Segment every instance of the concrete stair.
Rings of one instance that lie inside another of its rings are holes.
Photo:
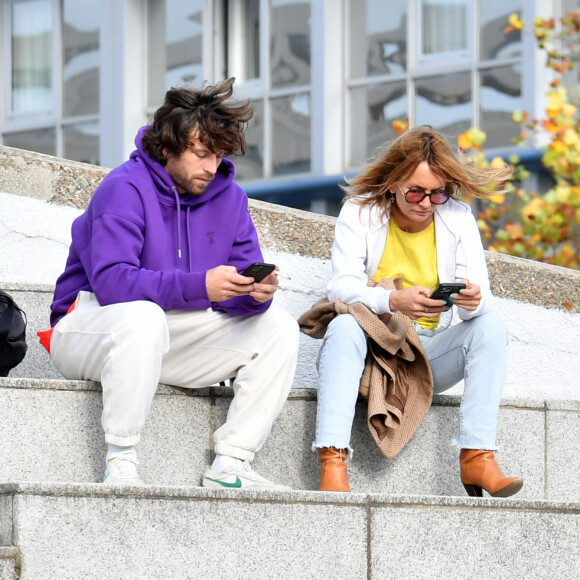
[[[0,261],[0,287],[12,294],[28,314],[30,347],[26,359],[6,378],[0,378],[0,580],[131,579],[389,579],[576,579],[580,577],[580,391],[577,384],[580,373],[580,273],[502,256],[487,255],[499,313],[505,318],[510,335],[508,376],[500,416],[497,457],[506,475],[521,475],[526,482],[521,492],[512,499],[468,498],[459,480],[458,452],[450,444],[457,431],[461,385],[436,398],[420,429],[395,460],[381,456],[368,431],[363,404],[358,405],[352,439],[355,454],[348,466],[353,494],[317,493],[318,460],[310,448],[314,435],[316,408],[316,358],[319,342],[303,336],[294,389],[254,467],[267,477],[293,487],[289,492],[214,491],[199,487],[203,470],[212,457],[212,433],[224,421],[231,398],[231,388],[212,386],[194,392],[160,384],[139,450],[140,472],[147,486],[122,488],[102,485],[105,450],[100,422],[101,405],[100,384],[63,379],[36,340],[35,331],[46,328],[55,277],[37,273],[67,247],[60,226],[58,232],[19,230],[8,214],[9,234],[4,236],[0,219],[0,242],[15,238],[18,245],[35,242],[34,251],[5,253],[16,257],[17,267]],[[329,271],[328,240],[332,238],[332,220],[264,204],[251,203],[267,260],[281,264],[279,303],[297,317],[323,294]],[[46,185],[44,199],[61,196],[80,182],[83,187],[102,176],[97,170],[40,155],[20,153],[32,173],[38,168],[35,191]],[[22,161],[8,148],[0,148],[0,193],[4,183],[17,184]],[[22,228],[34,221],[35,201],[28,198]],[[44,259],[39,243],[57,239],[47,250],[51,260]],[[57,209],[51,203],[38,214],[50,209],[52,224]]]
[[[18,548],[12,547],[4,547],[0,546],[0,580],[15,580],[19,577],[21,570],[21,566],[19,558],[19,552]]]
[[[102,479],[105,450],[100,424],[101,400],[99,384],[81,381],[0,378],[0,405],[3,417],[0,427],[3,459],[0,465],[0,482],[98,482]],[[506,474],[521,475],[526,482],[517,499],[561,501],[577,501],[580,466],[576,445],[568,442],[580,440],[579,410],[577,405],[559,401],[507,401],[501,409],[498,440],[502,449],[496,454]],[[353,431],[352,444],[356,451],[348,466],[352,491],[394,494],[429,495],[466,495],[459,480],[457,451],[449,444],[457,430],[459,396],[437,396],[425,420],[412,440],[394,460],[384,458],[374,443],[366,424],[364,405],[359,402]],[[224,422],[231,398],[231,388],[217,387],[191,391],[160,385],[139,447],[140,473],[146,482],[153,485],[199,486],[204,466],[209,462],[213,430]],[[310,447],[315,434],[316,392],[310,389],[294,389],[291,394],[265,446],[255,458],[255,467],[269,477],[299,490],[317,490],[318,462]]]
[[[513,500],[496,501],[453,498],[375,494],[327,494],[312,492],[250,492],[216,491],[193,487],[108,488],[97,484],[60,484],[22,483],[0,485],[0,499],[8,516],[0,533],[0,544],[8,540],[2,532],[10,528],[19,543],[23,578],[56,578],[60,580],[86,578],[134,579],[265,578],[322,578],[345,579],[388,578],[578,578],[579,567],[571,558],[577,548],[578,504]]]
[[[468,498],[459,481],[457,452],[448,444],[456,429],[458,396],[438,396],[417,434],[395,460],[386,460],[376,448],[367,429],[362,406],[357,411],[352,443],[357,451],[349,465],[352,494],[316,493],[318,464],[310,448],[315,423],[316,393],[311,389],[294,389],[255,465],[261,473],[296,490],[289,492],[241,492],[207,490],[199,486],[203,468],[210,459],[211,433],[224,420],[230,400],[230,388],[216,386],[194,392],[160,385],[140,448],[141,474],[149,486],[124,488],[100,485],[105,450],[100,427],[100,384],[81,381],[9,378],[0,379],[2,461],[0,465],[0,578],[104,579],[245,578],[527,578],[573,579],[580,575],[579,545],[580,509],[577,488],[580,469],[576,443],[580,438],[579,407],[559,401],[504,401],[498,436],[505,449],[496,455],[506,473],[524,476],[525,486],[514,499]]]

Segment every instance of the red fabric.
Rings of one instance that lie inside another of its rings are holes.
[[[50,329],[42,331],[37,331],[37,335],[40,343],[47,351],[50,355],[50,344],[53,331],[55,327],[51,327]],[[67,314],[74,310],[76,304],[75,300],[68,309]]]

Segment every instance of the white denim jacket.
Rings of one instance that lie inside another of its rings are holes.
[[[388,218],[381,220],[378,208],[361,207],[349,200],[344,205],[337,220],[332,251],[332,275],[326,289],[329,301],[339,300],[348,304],[361,302],[378,315],[390,312],[389,303],[390,292],[380,287],[368,287],[368,280],[376,271],[383,253],[388,231]],[[481,287],[482,300],[474,312],[457,307],[459,317],[464,321],[492,310],[492,297],[484,251],[478,227],[468,205],[452,198],[444,205],[436,207],[434,216],[436,236],[438,273],[440,282],[458,282],[465,278]],[[444,330],[451,324],[453,308],[441,315],[438,331]]]

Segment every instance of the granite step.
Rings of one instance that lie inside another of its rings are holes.
[[[0,580],[15,580],[19,579],[21,570],[20,559],[20,552],[17,547],[9,546],[0,546]],[[6,517],[4,513],[1,513],[2,518]]]
[[[46,578],[73,579],[229,579],[272,578],[296,580],[318,578],[349,579],[378,578],[556,579],[574,579],[580,576],[579,541],[580,503],[562,502],[387,495],[382,494],[209,490],[197,487],[171,487],[123,488],[91,484],[36,483],[0,485],[0,545],[17,547],[21,561],[21,580]]]
[[[100,482],[102,477],[105,448],[100,422],[102,408],[100,384],[82,381],[24,379],[0,377],[0,393],[2,457],[0,464],[0,482],[42,481],[47,482]],[[496,455],[506,475],[521,475],[526,483],[518,496],[524,499],[577,501],[580,466],[580,405],[575,401],[520,400],[505,400],[499,415],[498,441],[501,448]],[[362,401],[357,406],[352,442],[355,452],[349,463],[349,475],[353,491],[378,493],[465,496],[465,491],[460,483],[457,451],[451,444],[458,427],[459,396],[436,396],[431,408],[416,434],[396,458],[388,460],[380,453],[367,427],[365,410]],[[212,459],[212,432],[224,422],[232,395],[230,387],[210,387],[198,390],[181,389],[160,385],[139,447],[140,473],[147,484],[199,486],[204,468]],[[311,446],[314,436],[316,412],[316,391],[309,389],[293,389],[263,449],[257,454],[254,465],[263,475],[299,490],[318,489],[319,464]]]

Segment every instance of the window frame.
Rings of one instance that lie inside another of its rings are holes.
[[[311,51],[310,71],[311,75],[310,83],[296,86],[280,87],[272,88],[271,83],[270,58],[270,38],[272,29],[271,20],[271,0],[259,0],[259,16],[260,20],[259,49],[260,77],[238,81],[234,86],[236,98],[241,99],[260,100],[263,105],[263,131],[262,136],[263,146],[262,175],[256,180],[241,180],[245,183],[268,180],[273,182],[302,177],[313,174],[314,168],[312,151],[313,135],[315,131],[313,109],[313,86],[312,82],[314,61],[314,57]],[[310,156],[310,170],[305,172],[274,174],[273,146],[274,134],[272,123],[273,119],[272,108],[276,99],[285,98],[290,98],[306,94],[309,100],[310,122],[309,140],[311,149]],[[226,51],[236,50],[233,46],[228,47],[226,25],[215,28],[219,32],[215,35],[214,52],[217,56],[221,55],[221,62],[214,62],[214,70],[222,70],[222,75],[217,75],[219,79],[236,75],[226,68]],[[231,16],[228,11],[231,4],[230,0],[223,0],[215,3],[213,17],[220,21],[227,21]],[[314,19],[312,15],[316,3],[311,0],[305,0],[310,6],[311,16],[310,21],[311,47],[314,41]],[[244,25],[237,22],[236,29],[243,29]],[[238,11],[233,17],[239,17],[242,11]]]
[[[417,100],[416,89],[417,81],[439,75],[466,73],[470,74],[471,100],[471,126],[480,127],[482,114],[480,93],[481,87],[480,76],[483,71],[513,65],[522,65],[521,98],[523,108],[530,107],[534,100],[535,83],[528,83],[530,71],[524,70],[525,54],[529,54],[531,39],[522,37],[522,47],[519,56],[502,58],[494,60],[480,60],[480,3],[486,0],[469,0],[468,5],[467,16],[469,20],[467,24],[470,53],[468,57],[460,53],[450,62],[450,53],[443,53],[426,58],[420,54],[421,33],[421,16],[422,0],[407,0],[407,40],[406,70],[396,73],[353,78],[350,59],[346,58],[347,67],[346,80],[345,113],[346,121],[345,139],[347,144],[344,168],[349,172],[357,171],[364,159],[353,159],[353,149],[361,150],[351,140],[350,126],[353,92],[357,88],[405,82],[407,90],[407,119],[411,127],[417,124]],[[531,22],[534,16],[534,10],[526,1],[521,0],[520,12],[524,18]],[[351,35],[347,32],[345,46],[348,55],[350,49]],[[351,8],[350,4],[357,0],[345,0],[345,15]],[[507,144],[505,150],[511,146]]]
[[[456,65],[470,63],[475,57],[477,46],[473,32],[474,12],[474,3],[470,0],[466,0],[466,21],[465,25],[467,29],[466,35],[467,45],[465,49],[457,50],[451,50],[430,54],[422,52],[423,46],[423,26],[424,20],[422,16],[422,10],[423,0],[416,0],[416,3],[411,2],[409,8],[410,15],[408,20],[413,19],[415,23],[414,28],[416,32],[415,37],[412,41],[415,51],[415,60],[409,68],[413,67],[417,70],[431,70],[435,67],[446,67],[451,58]]]
[[[2,34],[3,40],[0,47],[2,54],[2,60],[0,66],[0,74],[6,81],[0,95],[0,143],[4,143],[5,136],[32,131],[50,129],[55,131],[54,151],[56,157],[64,157],[64,137],[66,129],[71,127],[94,123],[101,124],[101,112],[90,114],[63,117],[64,103],[64,62],[63,53],[64,47],[63,36],[64,0],[47,0],[51,8],[52,52],[51,72],[52,90],[52,103],[50,111],[42,112],[11,112],[12,92],[12,8],[15,3],[25,2],[28,0],[5,0],[2,4]],[[97,150],[97,157],[101,158],[99,130],[99,146]],[[99,70],[101,70],[102,56],[102,48],[100,44],[101,55],[99,61]]]

